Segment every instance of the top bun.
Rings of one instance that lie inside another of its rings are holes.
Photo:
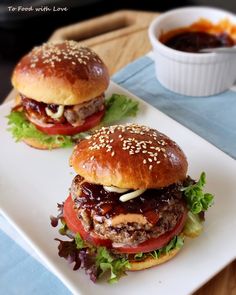
[[[107,88],[109,84],[109,76],[107,67],[95,52],[88,48],[84,47],[80,47],[78,43],[74,41],[59,41],[61,42],[47,43],[35,48],[21,59],[15,68],[12,78],[12,84],[20,93],[29,98],[49,104],[74,105],[87,101],[101,95]]]
[[[89,182],[109,186],[115,186],[120,188],[139,189],[145,189],[152,188],[156,189],[165,187],[182,180],[186,179],[187,167],[187,160],[183,152],[177,144],[168,137],[154,129],[138,125],[133,124],[129,125],[119,125],[108,127],[104,127],[94,133],[90,138],[83,140],[76,145],[70,160],[71,164],[77,173],[83,177]]]

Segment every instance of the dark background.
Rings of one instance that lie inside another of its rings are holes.
[[[130,9],[151,11],[162,12],[177,7],[193,5],[204,5],[220,7],[236,13],[236,0],[167,0],[163,1],[151,0],[140,1],[134,0],[121,0],[119,1],[105,0],[29,0],[25,1],[19,0],[10,1],[6,0],[0,0],[0,102],[4,100],[11,88],[10,79],[13,68],[20,57],[34,46],[39,44],[47,40],[55,29],[60,27],[114,11],[122,9]],[[19,6],[17,5],[28,6],[37,6],[46,5],[60,7],[67,6],[68,12],[44,13],[23,12],[10,12],[7,6]]]

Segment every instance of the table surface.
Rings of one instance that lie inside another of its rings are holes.
[[[51,36],[51,39],[56,40],[73,39],[78,41],[85,45],[90,47],[103,58],[104,62],[108,65],[109,71],[111,75],[118,71],[132,61],[144,55],[152,49],[148,38],[147,29],[150,22],[159,14],[155,13],[128,11],[120,11],[111,14],[83,22],[59,29]],[[212,295],[220,295],[224,294],[231,295],[236,295],[236,260],[235,260],[207,283],[204,286],[194,293],[194,295],[201,295],[205,294]]]

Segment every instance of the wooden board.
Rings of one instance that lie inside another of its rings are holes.
[[[159,14],[155,13],[131,11],[124,10],[75,24],[56,30],[51,37],[50,40],[76,40],[82,44],[90,47],[96,51],[104,60],[108,67],[111,75],[113,74],[132,61],[139,57],[144,55],[152,49],[148,39],[147,30],[151,20]],[[195,295],[236,295],[236,261],[234,261],[194,294]],[[6,100],[8,100],[14,97],[14,93],[12,91]],[[206,249],[206,251],[210,251],[212,249]],[[224,249],[219,249],[219,251],[224,251]],[[186,278],[186,280],[191,280],[191,278]]]
[[[157,13],[140,12],[132,11],[119,11],[114,13],[72,25],[56,30],[50,39],[53,40],[75,40],[86,46],[93,48],[98,55],[101,56],[108,67],[111,75],[123,67],[128,63],[145,54],[152,49],[148,38],[147,29],[152,19],[158,15]]]

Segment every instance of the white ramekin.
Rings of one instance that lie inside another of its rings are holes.
[[[236,25],[236,15],[223,10],[209,7],[188,7],[172,10],[161,15],[154,19],[149,28],[149,37],[153,48],[156,72],[156,76],[160,83],[166,88],[177,93],[190,96],[208,96],[222,92],[230,88],[236,80],[236,55],[232,54],[200,53],[190,53],[178,51],[170,48],[161,43],[158,39],[161,34],[174,29],[188,26],[197,21],[201,18],[205,18],[214,23],[226,18],[232,23]]]

